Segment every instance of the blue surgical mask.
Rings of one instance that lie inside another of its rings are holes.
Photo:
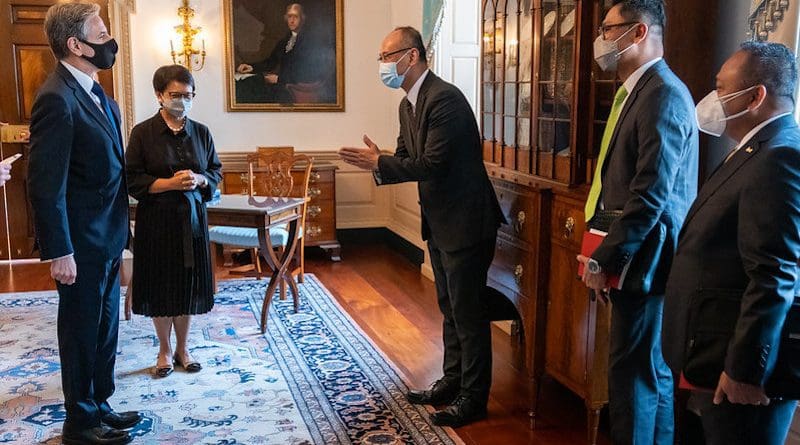
[[[185,117],[192,108],[192,100],[184,98],[177,98],[173,99],[167,99],[162,105],[171,115],[177,119],[181,119]]]
[[[406,75],[411,68],[410,64],[406,71],[402,74],[397,73],[397,65],[405,56],[409,54],[410,50],[409,50],[396,62],[384,62],[380,63],[379,73],[384,84],[390,88],[396,89],[401,87]]]

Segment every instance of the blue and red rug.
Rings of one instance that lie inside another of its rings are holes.
[[[194,319],[191,338],[191,352],[204,366],[200,373],[188,374],[179,369],[165,379],[153,379],[152,371],[158,349],[150,319],[142,317],[120,322],[120,339],[117,363],[117,390],[110,402],[117,411],[140,410],[146,419],[132,430],[136,444],[365,444],[459,444],[446,431],[431,424],[424,408],[408,404],[402,394],[407,389],[399,375],[335,301],[334,297],[312,275],[301,285],[301,312],[293,313],[291,300],[273,300],[266,336],[257,329],[260,306],[266,286],[265,280],[236,280],[220,282],[214,311]],[[57,293],[53,292],[0,294],[0,443],[29,444],[58,444],[64,417],[56,336]]]

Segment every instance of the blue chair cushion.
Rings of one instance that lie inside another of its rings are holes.
[[[228,226],[215,226],[209,228],[209,240],[214,243],[229,245],[241,248],[255,248],[260,247],[257,235],[257,229]],[[288,245],[289,231],[284,227],[272,227],[269,232],[271,243],[275,247]],[[302,229],[301,227],[299,236],[302,237]]]

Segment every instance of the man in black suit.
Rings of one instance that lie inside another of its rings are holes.
[[[400,131],[394,156],[380,154],[379,148],[365,135],[364,141],[368,148],[341,148],[340,153],[343,160],[353,165],[373,172],[379,185],[418,181],[423,237],[427,242],[435,278],[439,306],[443,315],[444,375],[427,390],[407,392],[409,402],[420,404],[450,404],[444,409],[432,414],[434,424],[456,427],[484,418],[491,384],[491,336],[486,301],[483,297],[489,267],[494,255],[497,230],[504,219],[483,163],[479,132],[472,109],[458,88],[442,80],[428,70],[425,48],[420,33],[411,27],[396,28],[383,41],[380,54],[382,81],[391,88],[403,88],[407,94],[400,104]]]
[[[676,374],[683,373],[684,380],[695,386],[709,388],[710,392],[692,391],[692,401],[700,414],[708,444],[784,444],[794,411],[800,387],[796,380],[777,381],[781,369],[798,370],[796,338],[798,309],[793,303],[800,295],[798,263],[800,259],[800,133],[793,114],[798,74],[794,54],[781,44],[749,42],[725,62],[717,76],[716,90],[696,106],[700,129],[716,136],[724,133],[737,144],[704,185],[686,218],[667,284],[663,341],[665,358]],[[784,397],[770,399],[766,395]]]
[[[113,66],[117,47],[99,15],[99,5],[87,2],[57,3],[47,11],[45,29],[51,49],[59,62],[40,90],[32,108],[28,186],[41,260],[51,262],[51,275],[55,280],[59,295],[58,324],[57,329],[66,417],[63,429],[63,444],[123,444],[133,440],[125,429],[134,426],[142,417],[136,412],[116,413],[109,405],[108,400],[114,392],[114,372],[119,320],[119,270],[121,253],[128,240],[128,203],[118,106],[94,80],[99,71]]]
[[[602,225],[602,220],[612,219],[607,236],[589,258],[578,256],[585,266],[583,280],[602,300],[609,296],[613,304],[609,344],[609,407],[612,441],[618,444],[673,444],[673,395],[672,374],[662,358],[660,337],[664,289],[680,226],[696,193],[698,168],[698,134],[694,117],[694,104],[688,90],[662,59],[665,16],[663,0],[624,0],[615,2],[604,18],[595,46],[595,59],[603,70],[616,71],[623,84],[617,91],[602,141],[596,170],[585,210],[589,226]],[[620,275],[627,264],[629,271],[620,289],[609,289],[607,277]]]
[[[241,74],[256,73],[255,77],[242,80],[237,83],[237,89],[242,89],[241,98],[243,102],[274,102],[289,103],[295,100],[286,88],[286,84],[308,83],[320,80],[317,52],[321,49],[315,47],[314,42],[304,28],[306,18],[302,5],[294,3],[287,7],[285,18],[289,31],[285,37],[279,40],[267,58],[257,63],[251,64],[241,63],[237,68],[237,72]]]

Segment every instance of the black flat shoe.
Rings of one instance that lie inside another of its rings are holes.
[[[100,418],[103,423],[117,430],[121,430],[133,427],[142,420],[142,416],[137,411],[119,412],[112,411]]]
[[[178,366],[183,367],[186,372],[190,373],[194,373],[198,372],[202,370],[202,366],[199,362],[195,361],[191,361],[184,364],[176,354],[174,357],[174,363]]]
[[[437,411],[431,414],[431,419],[434,425],[441,426],[446,426],[456,428],[487,418],[486,402],[482,403],[468,396],[463,395],[459,395],[453,403],[442,410]]]
[[[127,432],[105,426],[98,427],[81,430],[73,432],[64,432],[62,435],[62,443],[65,445],[124,445],[130,443],[133,439]]]
[[[409,390],[405,395],[407,400],[413,404],[420,404],[439,405],[448,404],[454,400],[458,394],[460,387],[459,383],[454,381],[443,378],[433,383],[429,389],[425,390]]]

